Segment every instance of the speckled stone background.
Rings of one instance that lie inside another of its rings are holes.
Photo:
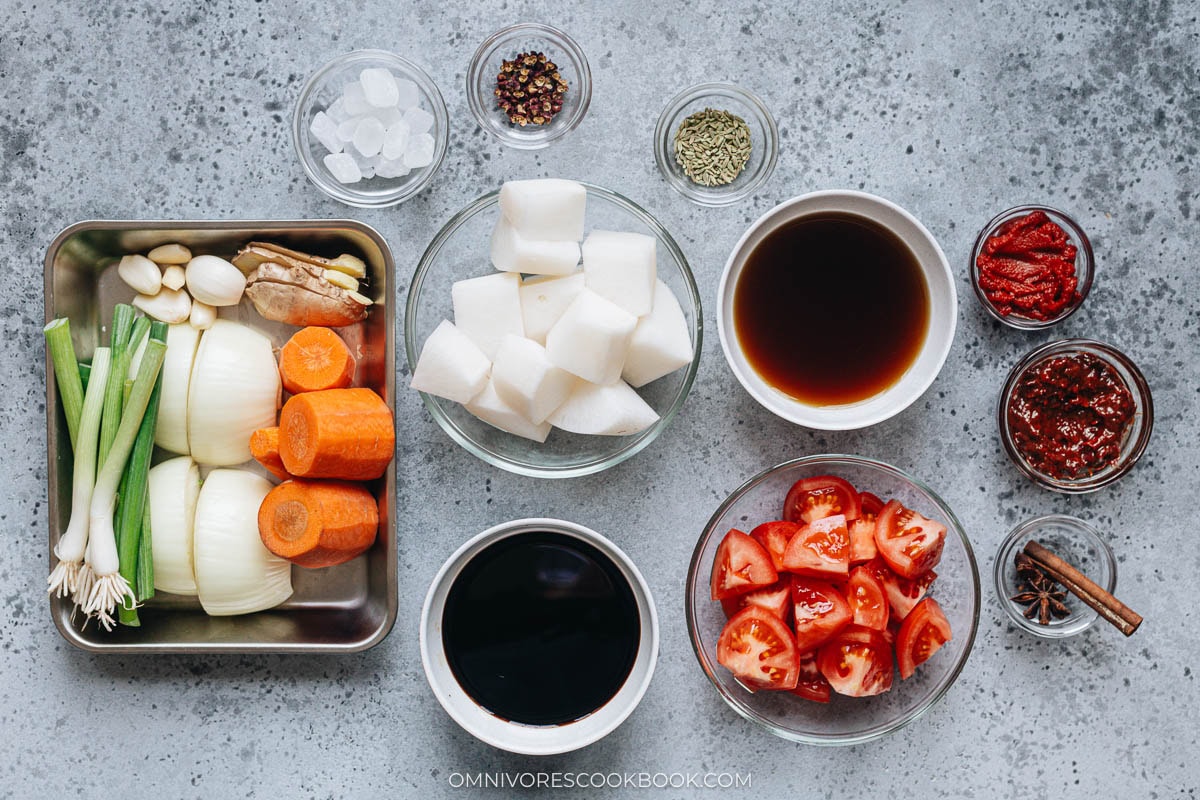
[[[1200,553],[1192,509],[1200,484],[1196,251],[1200,251],[1200,26],[1195,3],[1118,0],[1067,4],[894,2],[686,3],[429,3],[177,2],[125,4],[44,1],[6,4],[0,61],[0,303],[7,333],[0,340],[0,429],[5,477],[0,488],[0,796],[253,797],[465,797],[512,793],[454,788],[455,774],[529,771],[751,773],[751,797],[1194,797],[1198,790]],[[69,647],[50,624],[43,584],[48,569],[40,270],[47,245],[61,227],[85,218],[359,218],[383,232],[398,261],[397,302],[427,240],[458,207],[509,178],[552,175],[592,180],[623,192],[656,214],[684,247],[706,300],[703,364],[684,412],[649,450],[601,476],[553,483],[512,476],[478,462],[443,436],[412,392],[399,394],[400,612],[393,634],[372,652],[348,657],[95,657]],[[695,537],[718,502],[749,475],[786,458],[828,450],[881,457],[926,478],[958,512],[975,546],[985,589],[977,642],[963,674],[943,702],[905,731],[872,744],[831,750],[788,744],[753,727],[726,708],[698,668],[685,633],[681,589]],[[922,399],[895,419],[859,433],[827,434],[798,429],[765,413],[737,385],[720,354],[712,308],[722,262],[746,225],[781,199],[835,186],[869,190],[904,204],[935,233],[958,275],[959,333],[942,374]],[[427,688],[417,653],[417,619],[426,586],[443,559],[467,536],[502,520],[541,514],[570,518],[606,533],[638,561],[658,599],[663,632],[657,674],[639,710],[612,736],[578,753],[542,760],[511,756],[474,741],[444,714]],[[449,156],[430,190],[398,208],[363,213],[327,199],[304,179],[287,134],[292,105],[305,76],[332,56],[360,46],[392,49],[427,66],[446,97],[453,120]],[[1157,428],[1144,462],[1116,487],[1073,499],[1043,491],[1021,477],[1001,453],[992,412],[1006,369],[1037,342],[1075,334],[1114,342],[1140,363],[1154,390]],[[1101,529],[1120,559],[1120,594],[1148,620],[1131,640],[1103,626],[1067,642],[1037,641],[1007,623],[989,583],[994,552],[1005,532],[1022,518],[1051,511],[1078,514]],[[593,107],[581,127],[560,144],[535,154],[507,150],[475,127],[464,97],[464,73],[473,48],[497,27],[523,19],[557,23],[581,42],[595,75]],[[1072,213],[1092,236],[1099,264],[1095,287],[1081,312],[1051,334],[1024,334],[988,321],[966,281],[969,249],[980,226],[1002,208],[1042,201]],[[762,193],[719,211],[692,206],[662,181],[651,157],[651,129],[668,97],[690,83],[727,78],[759,92],[779,120],[780,166]],[[677,797],[692,790],[630,790],[630,794]]]

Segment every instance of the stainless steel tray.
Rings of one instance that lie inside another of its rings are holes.
[[[379,501],[381,517],[379,536],[370,551],[346,564],[314,571],[293,566],[294,595],[277,609],[244,616],[208,617],[195,599],[160,593],[140,609],[141,627],[117,627],[111,632],[71,619],[71,603],[51,597],[50,612],[61,635],[73,645],[92,652],[187,653],[315,652],[348,653],[369,649],[388,635],[397,616],[397,555],[395,507],[395,464],[373,487]],[[395,309],[392,300],[393,259],[384,238],[368,226],[352,220],[322,221],[84,221],[68,227],[53,240],[44,262],[45,319],[69,316],[76,349],[82,359],[90,358],[116,303],[131,300],[132,294],[116,275],[115,264],[122,254],[145,251],[160,244],[179,241],[195,252],[229,256],[250,240],[272,241],[297,249],[330,256],[349,251],[367,262],[369,281],[366,292],[376,304],[366,320],[347,332],[360,353],[356,383],[375,389],[395,411]],[[70,443],[52,376],[47,382],[47,424],[49,495],[49,544],[52,549],[69,518],[72,462]],[[234,312],[282,344],[291,329],[261,320],[247,303]]]

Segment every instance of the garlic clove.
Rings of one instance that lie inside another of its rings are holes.
[[[186,285],[193,298],[209,305],[218,307],[236,305],[240,300],[245,288],[245,277],[241,271],[229,261],[212,255],[200,255],[190,260],[185,271]]]
[[[139,294],[133,300],[131,304],[154,319],[172,324],[188,321],[191,310],[191,299],[187,293],[181,290],[162,289],[153,295]]]
[[[192,259],[191,251],[186,247],[176,242],[159,246],[151,250],[146,257],[160,265],[185,265]]]
[[[118,264],[118,276],[131,288],[140,294],[147,295],[155,295],[161,287],[162,274],[157,264],[144,256],[133,254],[124,256]]]
[[[192,327],[198,330],[206,330],[212,327],[216,320],[217,316],[215,307],[193,298],[189,321]]]
[[[171,264],[164,268],[162,276],[162,285],[167,288],[175,290],[181,289],[185,284],[185,271],[182,266],[175,264]]]

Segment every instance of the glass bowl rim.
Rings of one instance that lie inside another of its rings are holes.
[[[671,98],[660,113],[654,129],[654,157],[660,173],[670,186],[689,200],[703,206],[716,207],[729,205],[743,199],[762,187],[774,172],[778,161],[779,149],[778,124],[764,102],[754,93],[731,82],[717,81],[696,84],[686,88]],[[765,152],[762,164],[744,185],[735,190],[721,191],[722,187],[699,187],[693,183],[674,174],[670,167],[669,142],[673,134],[671,124],[687,104],[707,96],[732,97],[754,110],[762,124]]]
[[[982,598],[978,566],[971,543],[961,523],[945,500],[924,482],[900,468],[879,460],[850,454],[825,453],[794,458],[761,471],[743,483],[724,500],[706,523],[698,539],[691,558],[685,583],[685,613],[689,639],[702,670],[726,704],[742,717],[764,728],[776,736],[799,743],[822,746],[854,745],[880,738],[904,727],[924,715],[941,700],[957,680],[970,656],[978,628]],[[801,733],[786,728],[735,701],[716,678],[704,655],[692,602],[697,590],[700,562],[705,544],[717,529],[713,527],[732,505],[776,473],[799,466],[822,465],[839,462],[882,471],[913,485],[931,497],[938,509],[946,514],[948,530],[954,531],[963,547],[970,573],[974,611],[960,657],[930,696],[920,705],[907,713],[858,733],[829,735]]]
[[[1022,330],[1043,330],[1054,326],[1066,320],[1082,307],[1088,296],[1094,279],[1095,267],[1094,252],[1089,238],[1079,223],[1068,214],[1056,208],[1040,204],[1026,204],[1012,207],[996,215],[981,229],[972,248],[969,265],[969,273],[974,294],[985,312],[994,319],[1011,328]],[[993,306],[980,285],[977,259],[987,238],[1001,225],[1020,215],[1034,212],[1041,211],[1053,216],[1063,223],[1077,243],[1076,271],[1079,282],[1076,289],[1080,296],[1078,301],[1065,308],[1058,316],[1045,320],[1038,320],[1011,314],[1003,315]]]
[[[1009,459],[1023,475],[1044,488],[1066,494],[1083,494],[1098,490],[1115,482],[1133,469],[1147,449],[1154,423],[1153,399],[1148,382],[1136,363],[1116,347],[1100,341],[1086,338],[1066,338],[1046,342],[1032,349],[1018,360],[1010,370],[1001,389],[997,403],[996,416],[1001,444]],[[1033,468],[1018,451],[1012,439],[1007,420],[1006,409],[1019,377],[1028,369],[1043,359],[1054,355],[1092,351],[1114,366],[1141,407],[1134,417],[1127,441],[1132,442],[1128,453],[1123,453],[1121,461],[1093,475],[1074,480],[1055,479]]]
[[[411,198],[426,188],[440,169],[447,153],[449,140],[449,116],[445,101],[436,84],[424,69],[412,61],[396,53],[379,49],[356,49],[341,54],[327,61],[310,75],[303,85],[294,105],[292,117],[292,138],[293,148],[309,181],[329,197],[352,207],[371,209],[393,207]],[[312,97],[321,81],[337,70],[357,62],[371,60],[385,61],[405,71],[429,101],[436,127],[434,160],[424,169],[425,174],[411,184],[400,186],[388,194],[377,197],[366,196],[335,181],[328,180],[316,169],[311,154],[301,145],[307,116],[312,104]]]
[[[636,438],[614,452],[584,462],[556,467],[532,466],[506,458],[475,443],[444,413],[433,396],[420,392],[423,403],[440,427],[453,440],[484,462],[515,474],[539,478],[573,478],[598,473],[625,461],[642,451],[656,439],[680,411],[694,384],[701,358],[703,334],[703,312],[699,291],[688,261],[674,238],[656,218],[638,204],[616,192],[588,182],[576,181],[589,192],[617,205],[645,224],[666,247],[678,267],[691,304],[695,330],[692,359],[687,366],[681,383],[670,405],[653,425]],[[487,208],[498,204],[500,191],[496,189],[477,198],[452,216],[431,240],[419,260],[408,290],[404,323],[404,347],[410,371],[415,367],[419,354],[416,343],[415,321],[418,301],[425,278],[441,250],[463,224]]]

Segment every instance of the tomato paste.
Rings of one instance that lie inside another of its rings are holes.
[[[1070,243],[1068,234],[1043,211],[1036,210],[1028,214],[1006,222],[986,239],[976,260],[979,285],[995,310],[1002,316],[1014,315],[1042,321],[1055,318],[1080,300],[1075,263],[1078,249]]]
[[[1091,353],[1053,356],[1032,365],[1019,377],[1006,409],[1009,431],[1017,449],[1034,469],[1055,479],[1072,480],[1090,476],[1116,462],[1136,409],[1132,395],[1124,380],[1109,363]]]

